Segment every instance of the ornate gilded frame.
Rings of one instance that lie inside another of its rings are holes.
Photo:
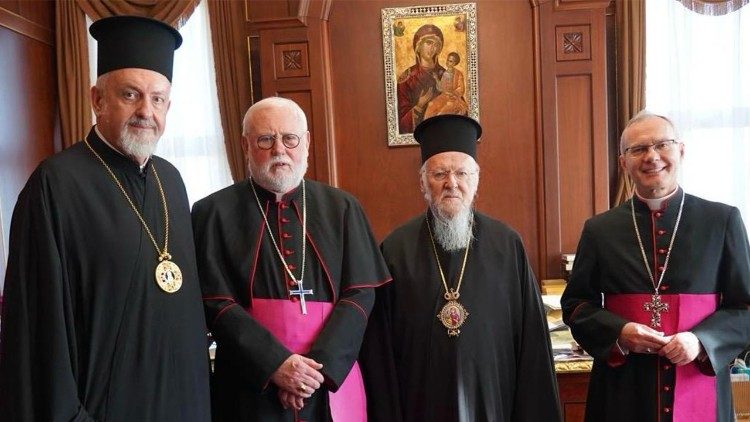
[[[398,80],[404,71],[416,64],[413,38],[417,30],[424,25],[431,24],[441,29],[445,40],[443,47],[437,56],[439,64],[445,65],[448,54],[455,51],[459,56],[461,61],[454,67],[464,75],[465,87],[463,99],[468,109],[466,114],[479,121],[477,16],[475,3],[426,6],[384,8],[381,12],[385,77],[388,146],[417,145],[411,132],[399,133]]]

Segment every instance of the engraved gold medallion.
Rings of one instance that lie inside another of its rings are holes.
[[[181,288],[182,282],[182,274],[180,269],[174,262],[167,260],[162,260],[156,268],[155,274],[156,282],[162,290],[168,293],[175,293]]]

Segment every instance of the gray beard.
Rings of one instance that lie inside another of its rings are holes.
[[[469,207],[463,207],[455,216],[451,217],[442,214],[439,209],[432,209],[434,218],[433,231],[436,241],[447,251],[454,251],[466,248],[474,238],[472,227],[473,217],[473,210]]]
[[[149,135],[145,136],[138,136],[131,133],[125,127],[121,133],[120,146],[124,154],[130,157],[133,157],[141,159],[146,159],[152,155],[157,145],[158,140]]]

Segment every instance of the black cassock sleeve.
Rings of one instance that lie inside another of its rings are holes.
[[[374,287],[387,283],[391,278],[375,241],[367,220],[359,204],[353,198],[347,208],[344,218],[344,228],[341,238],[341,246],[337,249],[341,257],[340,296],[336,297],[333,310],[323,329],[314,342],[307,356],[324,365],[322,371],[326,379],[327,387],[332,391],[337,391],[357,359],[368,320],[375,298]]]
[[[572,273],[561,300],[564,322],[569,326],[576,341],[594,358],[604,361],[608,360],[612,348],[627,320],[603,308],[600,280],[601,278],[597,254],[600,248],[596,243],[591,232],[590,222],[586,222],[577,249]]]
[[[376,299],[364,338],[360,355],[365,385],[368,395],[367,405],[368,409],[368,420],[372,422],[402,422],[400,396],[392,335],[392,321],[391,314],[394,283],[384,286],[376,289]]]
[[[733,208],[727,222],[718,277],[720,287],[721,299],[718,309],[704,320],[691,330],[698,338],[703,346],[711,363],[711,368],[708,372],[718,373],[729,365],[748,344],[750,337],[750,247],[748,243],[747,233],[738,209]]]
[[[243,240],[242,231],[235,226],[237,222],[222,218],[214,205],[200,201],[195,204],[192,212],[196,252],[207,325],[234,370],[244,378],[252,388],[259,392],[266,387],[272,374],[292,353],[284,346],[264,327],[245,311],[239,303],[235,282],[245,280],[250,267],[241,264],[249,254]]]
[[[559,397],[546,315],[540,294],[537,281],[529,264],[522,243],[517,239],[519,281],[522,285],[522,293],[523,311],[521,336],[516,347],[516,371],[518,378],[515,387],[512,420],[516,421],[560,421]]]
[[[61,256],[64,252],[63,240],[56,228],[55,207],[43,168],[36,170],[19,196],[13,215],[10,236],[10,251],[4,289],[0,343],[0,414],[5,421],[91,421],[79,398],[79,389],[76,378],[76,363],[78,358],[75,344],[76,328],[73,323],[73,312],[68,281],[63,268]]]

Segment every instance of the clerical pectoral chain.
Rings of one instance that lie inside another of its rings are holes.
[[[470,245],[466,246],[460,273],[455,290],[451,288],[448,288],[444,273],[440,262],[430,224],[428,217],[425,218],[433,250],[435,256],[441,279],[445,292],[444,297],[446,301],[437,317],[447,329],[448,337],[454,337],[460,334],[460,328],[465,322],[469,314],[465,307],[458,301],[460,294],[460,290],[468,255]]]
[[[85,144],[105,168],[116,184],[138,218],[156,249],[160,262],[157,266],[155,272],[155,278],[158,286],[164,291],[168,293],[172,293],[176,292],[181,288],[183,277],[180,269],[175,263],[171,261],[172,257],[168,252],[169,226],[169,221],[168,208],[164,191],[154,164],[151,165],[160,194],[163,206],[165,222],[165,237],[163,250],[160,250],[156,240],[141,214],[127,193],[119,180],[111,169],[102,158],[91,146],[85,138],[84,140]]]
[[[300,276],[297,279],[292,272],[274,238],[266,215],[253,184],[251,179],[250,185],[270,238],[280,260],[287,273],[297,286],[297,289],[289,290],[289,296],[299,296],[301,312],[304,316],[307,314],[305,295],[313,295],[313,289],[304,289],[303,284],[303,278],[305,269],[306,247],[306,224],[307,220],[306,215],[307,208],[306,205],[305,182],[303,178],[302,183],[302,202],[303,200],[302,210],[303,214],[302,219],[302,252]]]
[[[655,328],[661,327],[661,313],[669,311],[669,304],[662,302],[659,290],[663,280],[671,254],[678,228],[680,223],[684,205],[685,195],[684,190],[683,192],[676,221],[667,252],[662,270],[657,283],[652,273],[645,251],[636,220],[634,208],[634,197],[631,201],[631,214],[634,228],[644,263],[655,293],[651,296],[651,300],[643,304],[643,310],[651,313],[651,318],[650,325]]]

